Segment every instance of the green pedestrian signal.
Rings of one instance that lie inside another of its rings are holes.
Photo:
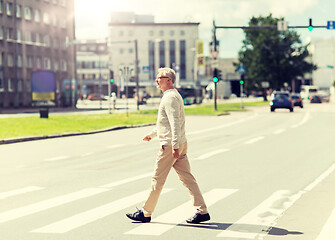
[[[213,79],[212,79],[214,83],[217,83],[219,80],[219,70],[216,68],[214,68],[213,75]]]
[[[309,18],[309,23],[308,30],[311,31],[313,30],[313,27],[312,20],[313,19]]]
[[[218,82],[218,78],[217,77],[213,77],[213,82],[216,83]]]
[[[240,80],[240,84],[243,85],[244,83],[244,81],[242,80]]]
[[[114,74],[112,70],[110,70],[110,83],[114,83],[115,79],[114,78]]]

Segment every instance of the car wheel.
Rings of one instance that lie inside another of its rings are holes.
[[[303,108],[303,105],[301,105],[300,108]]]
[[[290,112],[293,112],[295,110],[292,108],[290,108]]]
[[[274,112],[275,110],[275,108],[271,108],[271,112]]]

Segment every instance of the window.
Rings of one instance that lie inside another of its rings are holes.
[[[13,80],[12,79],[8,79],[8,91],[12,92],[13,90]]]
[[[14,39],[13,33],[13,29],[12,28],[8,28],[7,31],[7,39]]]
[[[53,5],[54,4],[57,4],[59,2],[56,0],[52,0]]]
[[[0,57],[0,66],[3,66],[4,64],[4,54],[5,53],[1,52]]]
[[[40,22],[40,11],[37,9],[35,9],[34,12],[34,18],[35,22]]]
[[[154,36],[154,31],[152,30],[150,31],[149,32],[149,36]]]
[[[186,42],[185,40],[181,40],[180,43],[180,78],[182,79],[186,79]]]
[[[122,48],[121,47],[119,51],[121,55],[122,54],[124,53],[124,49]]]
[[[36,62],[36,67],[37,69],[41,69],[41,58],[39,57],[37,57]]]
[[[0,40],[3,40],[4,38],[4,29],[1,25],[0,27]]]
[[[17,18],[21,18],[21,5],[18,5],[17,3],[16,8],[16,16]]]
[[[133,52],[133,48],[129,48],[129,54],[132,54]]]
[[[27,56],[27,67],[29,68],[33,68],[33,57],[31,56]]]
[[[3,2],[4,1],[0,0],[0,13],[4,13],[3,12],[2,8],[3,10]]]
[[[170,68],[174,68],[175,62],[176,64],[175,51],[175,42],[174,40],[170,40],[169,43],[169,54],[170,52],[169,56],[170,54],[169,60],[170,58]]]
[[[22,32],[19,28],[17,31],[17,40],[20,41],[22,40]]]
[[[164,36],[164,31],[162,29],[159,33],[160,36]]]
[[[49,14],[47,13],[43,13],[43,23],[48,25],[50,21],[49,20]]]
[[[57,26],[57,17],[55,15],[52,17],[53,21],[53,25],[56,26]]]
[[[0,69],[0,91],[4,91],[4,82],[3,73]]]
[[[52,70],[51,69],[51,60],[48,58],[44,58],[44,69]]]
[[[174,32],[175,34],[174,30],[171,30],[170,32],[170,36],[174,36]]]
[[[165,67],[165,43],[164,41],[160,41],[159,44],[159,67]]]
[[[31,20],[32,16],[31,15],[31,8],[27,7],[25,7],[25,19],[27,20]]]
[[[23,88],[22,80],[20,80],[16,83],[19,84],[17,86],[17,90],[18,92],[22,92]]]
[[[123,36],[124,34],[124,32],[123,31],[119,31],[119,36]]]
[[[183,30],[181,30],[180,33],[181,36],[184,36],[185,35],[185,31]]]
[[[22,55],[17,55],[17,60],[16,58],[17,62],[17,67],[22,67]]]
[[[155,46],[154,41],[149,41],[149,70],[150,74],[149,72],[150,78],[152,78],[152,80],[155,76]]]
[[[60,5],[62,6],[66,6],[66,0],[59,0]]]
[[[12,16],[13,12],[13,4],[11,3],[7,3],[7,14],[8,16]]]

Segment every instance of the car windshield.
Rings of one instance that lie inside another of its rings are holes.
[[[285,93],[277,93],[273,96],[276,98],[281,98],[281,99],[285,98],[289,98],[289,95]]]

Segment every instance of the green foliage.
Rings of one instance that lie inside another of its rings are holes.
[[[236,67],[243,63],[246,69],[246,77],[245,86],[247,91],[254,90],[261,90],[261,82],[269,82],[272,89],[280,89],[286,81],[289,85],[292,80],[299,76],[303,77],[305,73],[310,72],[315,69],[314,65],[306,61],[306,58],[309,54],[306,46],[302,45],[299,35],[294,30],[281,31],[271,28],[266,29],[244,29],[245,37],[242,48],[239,53],[239,63],[235,63]],[[271,13],[269,16],[263,17],[252,17],[249,22],[249,26],[276,26],[279,20],[285,20],[282,18],[273,18]]]

